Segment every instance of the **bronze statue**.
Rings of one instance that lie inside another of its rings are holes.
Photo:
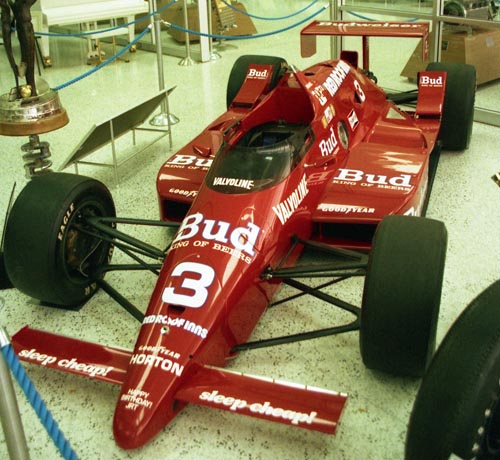
[[[2,30],[2,34],[5,48],[9,62],[14,74],[17,94],[17,97],[27,97],[37,95],[35,81],[35,40],[30,8],[37,0],[0,0]],[[11,37],[11,27],[14,19],[21,50],[21,62],[17,65],[13,55]],[[26,86],[19,87],[19,78],[26,78]]]

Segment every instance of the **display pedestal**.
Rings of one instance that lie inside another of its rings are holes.
[[[232,36],[252,35],[258,33],[251,19],[248,15],[235,11],[236,27],[224,31],[223,35]],[[162,19],[169,23],[185,28],[184,21],[183,2],[179,2],[160,13]],[[187,4],[188,20],[188,30],[200,31],[197,4]],[[185,32],[171,28],[167,31],[175,40],[181,43],[185,42],[186,36]],[[136,33],[144,29],[150,23],[147,21],[141,21],[136,26]],[[237,9],[246,12],[245,6],[241,3],[237,2],[231,2],[232,6]],[[195,34],[190,34],[188,39],[192,42],[196,42],[200,40],[200,36]],[[167,3],[167,0],[157,0],[157,8],[160,8]],[[212,10],[212,25],[217,24],[217,18]],[[214,30],[214,34],[218,33]]]
[[[498,55],[500,48],[500,31],[484,29],[477,29],[472,32],[466,31],[448,31],[443,34],[441,57],[441,62],[467,63],[475,66],[477,73],[477,83],[482,84],[500,78],[500,60]],[[400,75],[416,81],[418,71],[425,70],[427,63],[422,63],[421,42],[417,47]]]

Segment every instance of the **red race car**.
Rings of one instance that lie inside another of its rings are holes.
[[[34,178],[17,197],[6,226],[4,257],[8,275],[16,288],[46,304],[78,309],[101,287],[142,322],[133,352],[89,343],[25,327],[13,336],[13,345],[22,360],[122,385],[112,426],[117,444],[127,450],[147,443],[182,410],[188,402],[333,434],[346,401],[346,394],[223,370],[228,361],[244,350],[359,330],[362,359],[368,367],[399,375],[422,376],[433,354],[446,248],[446,230],[443,223],[423,217],[440,146],[461,150],[467,146],[471,132],[475,85],[475,70],[469,66],[434,64],[419,75],[418,93],[387,95],[375,82],[366,62],[359,69],[356,53],[343,53],[340,60],[321,62],[301,72],[275,56],[241,56],[230,74],[227,92],[227,111],[161,166],[157,179],[161,218],[158,222],[117,218],[109,191],[97,180],[69,174],[54,173]],[[282,283],[352,313],[353,321],[320,330],[250,342],[251,333]],[[304,54],[310,54],[315,34],[352,34],[367,35],[421,36],[426,44],[427,25],[375,23],[366,24],[318,22],[302,30]],[[103,279],[108,270],[148,270],[159,276],[144,314]],[[178,227],[168,248],[159,248],[122,232],[126,224]],[[331,285],[353,276],[366,276],[361,308],[333,296]],[[111,264],[113,248],[130,255],[135,263]],[[396,104],[413,102],[417,108],[405,111]]]

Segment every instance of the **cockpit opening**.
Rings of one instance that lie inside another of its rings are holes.
[[[283,122],[272,122],[256,126],[242,136],[236,144],[223,143],[206,178],[206,182],[209,187],[217,191],[230,194],[247,193],[270,187],[282,181],[300,161],[312,143],[312,136],[309,126],[302,124],[295,124]]]

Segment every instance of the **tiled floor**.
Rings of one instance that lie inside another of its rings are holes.
[[[85,460],[134,459],[286,459],[385,460],[402,459],[406,427],[418,381],[394,378],[367,370],[361,363],[357,333],[243,353],[231,364],[230,369],[346,392],[351,396],[337,436],[332,437],[190,405],[164,431],[145,447],[134,451],[121,451],[114,442],[110,425],[119,388],[40,368],[28,367],[29,374],[80,458]],[[453,321],[472,298],[500,276],[500,190],[489,177],[500,168],[500,129],[476,123],[470,147],[466,152],[443,152],[427,215],[444,221],[450,234],[438,334],[439,341]],[[166,87],[177,86],[170,99],[171,110],[181,121],[173,127],[173,148],[169,149],[166,137],[119,168],[120,184],[115,186],[112,171],[106,168],[82,167],[80,172],[100,179],[111,188],[119,215],[156,218],[155,174],[163,161],[187,142],[224,109],[227,77],[233,62],[240,54],[272,54],[284,56],[290,63],[305,66],[309,61],[299,58],[298,28],[278,35],[228,44],[218,60],[186,67],[177,65],[180,59],[166,56],[164,60]],[[65,161],[91,127],[155,94],[158,88],[156,55],[138,50],[128,63],[114,63],[85,79],[60,91],[60,97],[70,116],[70,125],[40,137],[51,145],[55,170]],[[12,334],[25,324],[74,337],[129,349],[133,346],[139,325],[101,291],[77,313],[41,307],[15,290],[0,291],[0,324]],[[72,38],[51,39],[53,66],[42,73],[52,88],[90,69],[85,63],[87,48],[84,40]],[[320,328],[332,324],[322,309],[311,309],[309,305],[281,307],[266,314],[255,332],[255,338],[286,333],[314,323]],[[28,138],[2,137],[0,163],[0,213],[4,214],[12,185],[17,182],[17,193],[25,184],[21,147]],[[22,394],[18,391],[19,404],[32,458],[59,459],[57,451]],[[112,276],[136,305],[145,308],[154,282],[153,278],[125,274]],[[342,294],[353,301],[360,301],[361,281],[352,281],[343,288]],[[1,95],[12,86],[6,61],[1,59]],[[126,137],[120,144],[119,156],[130,151],[131,139]],[[271,25],[256,21],[259,31],[280,28],[283,23]],[[0,458],[7,458],[7,445],[0,434]],[[138,139],[138,145],[146,145],[154,135],[142,133]],[[276,9],[260,7],[255,12],[277,16]],[[152,231],[151,238],[158,243],[166,236]],[[293,12],[295,2],[276,2]],[[324,50],[313,60],[326,58],[329,52]]]

